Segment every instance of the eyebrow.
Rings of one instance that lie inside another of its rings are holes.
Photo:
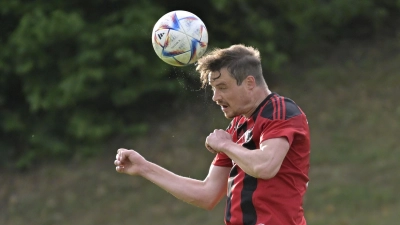
[[[219,74],[217,77],[213,78],[212,79],[210,75],[210,77],[212,80],[213,81],[214,81],[220,78],[222,74],[221,74],[220,70],[219,72],[218,70]]]
[[[218,84],[214,86],[217,86],[215,87],[222,86],[227,86],[225,82],[221,83]]]
[[[225,88],[229,86],[224,82],[220,82],[222,83],[219,83],[215,85],[210,85],[210,86],[212,89],[217,88]]]

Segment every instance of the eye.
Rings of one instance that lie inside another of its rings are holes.
[[[214,91],[214,92],[218,90],[219,91],[223,91],[229,88],[225,85],[220,84],[216,86],[211,86],[212,91]]]
[[[224,90],[228,88],[225,86],[219,86],[218,89],[220,90]]]
[[[215,87],[220,90],[222,89],[226,89],[228,87],[224,84],[220,84]]]

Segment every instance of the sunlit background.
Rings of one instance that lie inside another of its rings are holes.
[[[194,65],[183,67],[173,67],[160,60],[154,52],[151,42],[151,32],[156,21],[167,12],[175,10],[187,10],[199,16],[207,27],[209,36],[209,50],[240,43],[258,48],[262,55],[264,75],[271,90],[294,100],[308,116],[312,139],[310,182],[304,205],[305,214],[309,225],[396,225],[400,218],[400,165],[400,148],[398,142],[400,114],[400,0],[374,0],[352,1],[345,0],[259,1],[229,0],[176,1],[154,0],[71,0],[35,1],[13,0],[0,3],[0,225],[44,225],[48,224],[69,225],[116,224],[153,225],[209,225],[223,224],[224,200],[213,211],[206,211],[183,203],[144,179],[116,173],[113,163],[117,149],[121,147],[135,149],[148,159],[180,175],[204,180],[213,157],[204,147],[205,137],[215,128],[226,128],[229,122],[211,100],[209,89],[202,89]]]

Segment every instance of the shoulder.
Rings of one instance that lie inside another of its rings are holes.
[[[260,114],[261,117],[266,118],[270,120],[287,120],[293,117],[303,114],[303,113],[298,105],[291,99],[283,96],[279,96],[278,94],[273,94],[265,104]]]

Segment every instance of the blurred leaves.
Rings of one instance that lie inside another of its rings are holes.
[[[196,93],[186,92],[188,88],[197,90],[200,85],[193,82],[196,78],[193,67],[173,68],[159,60],[152,48],[150,37],[153,26],[158,19],[168,11],[183,9],[197,14],[206,24],[210,39],[209,49],[240,43],[257,47],[262,54],[265,73],[276,72],[295,57],[312,58],[312,51],[319,51],[329,44],[334,44],[344,39],[373,37],[387,31],[393,33],[399,21],[400,2],[371,0],[351,2],[344,0],[324,1],[308,0],[295,2],[291,1],[262,1],[226,0],[195,2],[170,1],[167,6],[163,1],[139,0],[135,1],[95,0],[83,1],[45,0],[31,1],[16,0],[0,2],[0,75],[0,166],[27,168],[41,158],[69,158],[74,156],[95,154],[100,146],[113,136],[118,135],[132,137],[146,132],[150,118],[161,118],[167,114],[164,107],[168,106],[168,111],[178,110],[177,103],[190,102]]]
[[[1,77],[0,81],[1,131],[1,147],[2,163],[9,162],[7,166],[26,168],[40,158],[68,157],[80,154],[80,149],[84,146],[93,148],[89,152],[96,153],[96,147],[101,146],[100,140],[104,140],[117,131],[122,135],[137,135],[146,131],[141,120],[142,109],[131,106],[144,94],[153,90],[171,92],[171,85],[176,88],[177,82],[172,79],[166,79],[168,75],[167,67],[161,61],[157,62],[150,43],[151,28],[156,19],[162,12],[157,8],[143,1],[123,6],[119,4],[112,8],[113,2],[107,2],[102,5],[97,1],[91,1],[77,7],[72,2],[58,1],[50,3],[38,1],[34,3],[28,3],[29,8],[21,2],[21,9],[12,5],[2,11],[2,17],[9,19],[8,24],[16,25],[8,35],[2,34],[2,41],[6,44],[1,46],[0,63]],[[98,7],[106,12],[93,21],[99,12],[89,10]],[[147,61],[154,61],[152,69],[146,69]],[[129,113],[118,113],[118,109],[132,111]]]

